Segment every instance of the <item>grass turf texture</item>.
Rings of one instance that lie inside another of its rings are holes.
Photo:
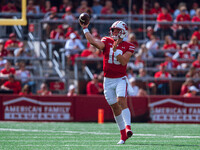
[[[119,141],[120,135],[118,129],[115,123],[106,123],[102,124],[92,123],[51,123],[47,122],[43,123],[27,122],[0,122],[0,150],[26,150],[37,149],[46,150],[52,149],[59,150],[63,149],[86,150],[113,150],[118,149],[122,150],[126,149],[143,150],[161,150],[165,149],[176,150],[180,149],[191,150],[200,149],[200,125],[196,124],[145,124],[133,123],[132,126],[134,134],[130,139],[128,139],[124,145],[119,145],[115,144]]]

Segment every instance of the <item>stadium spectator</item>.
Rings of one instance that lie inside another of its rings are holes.
[[[192,7],[192,9],[190,9],[190,16],[193,17],[196,15],[197,15],[197,10],[199,6],[197,2],[193,2]]]
[[[131,14],[138,14],[139,13],[138,8],[136,4],[132,4]],[[134,18],[134,20],[139,20],[136,18]]]
[[[116,13],[120,15],[126,15],[127,13],[126,8],[125,10],[125,6],[121,6],[117,11]]]
[[[128,85],[128,95],[133,96],[147,96],[147,94],[145,90],[141,88],[139,88],[136,84],[136,79],[133,77],[129,79],[130,84],[130,88]]]
[[[58,7],[54,6],[52,8],[51,6],[50,12],[47,12],[44,17],[44,20],[48,21],[51,20],[57,20],[58,19],[57,12],[57,8]],[[46,31],[46,35],[48,38],[50,34],[50,30],[51,31],[56,28],[57,24],[54,24],[46,23],[44,24],[43,25],[43,29],[47,30]]]
[[[77,95],[75,91],[75,87],[72,83],[69,87],[68,91],[67,96],[73,96]]]
[[[128,79],[129,79],[136,76],[136,74],[135,74],[133,69],[132,68],[128,66],[127,69],[127,75]]]
[[[23,88],[25,84],[26,85],[27,84],[31,90],[32,93],[36,93],[36,90],[34,81],[31,81],[31,73],[30,71],[26,69],[26,65],[25,62],[20,62],[19,67],[21,67],[17,70],[16,71],[16,77],[21,81],[21,85]]]
[[[165,70],[166,68],[164,64],[161,64],[159,67],[159,71],[155,73],[154,77],[156,81],[157,87],[157,94],[160,95],[165,95],[169,94],[169,84],[168,79],[169,79],[171,78],[171,74]],[[157,79],[161,79],[162,80],[157,80]]]
[[[32,95],[32,94],[28,85],[26,83],[22,88],[22,89],[19,94],[21,96],[25,96]]]
[[[138,54],[141,55],[142,60],[143,59],[153,58],[153,54],[151,53],[152,52],[147,49],[145,44],[142,44],[140,49],[138,50]]]
[[[174,12],[173,17],[176,18],[178,18],[176,17],[180,14],[181,10],[180,12],[181,7],[186,7],[186,3],[182,2],[180,3],[179,3],[177,8]],[[188,11],[186,9],[186,14],[188,14]]]
[[[158,2],[154,2],[154,6],[151,10],[151,14],[155,15],[159,15],[157,14],[161,13],[161,8],[159,3]]]
[[[131,43],[135,46],[135,48],[136,50],[139,46],[138,41],[137,43],[136,37],[134,33],[130,33],[128,36],[128,37],[127,41]]]
[[[193,23],[197,22],[195,23],[200,23],[200,8],[199,8],[197,9],[196,10],[196,14],[197,15],[193,16],[192,21]],[[194,28],[194,30],[198,30],[199,27],[200,29],[200,25],[196,25],[192,28]]]
[[[14,1],[10,0],[9,0],[6,5],[3,6],[1,11],[4,12],[8,13],[12,13],[17,12],[17,7],[16,9]]]
[[[73,25],[73,21],[76,19],[72,12],[72,7],[68,6],[67,8],[66,6],[65,13],[62,17],[65,21],[66,19],[67,24],[64,25],[67,26],[72,26]]]
[[[110,37],[103,37],[100,42],[100,40],[95,40],[89,31],[88,28],[89,23],[86,25],[80,23],[80,24],[83,29],[83,31],[87,40],[98,49],[102,50],[104,55],[103,63],[104,77],[104,95],[114,114],[116,122],[119,128],[121,136],[121,138],[118,144],[124,144],[128,137],[131,137],[133,133],[132,134],[131,127],[131,116],[130,111],[127,105],[126,96],[126,88],[125,88],[127,83],[126,80],[127,80],[126,73],[126,68],[130,58],[134,52],[134,45],[123,40],[128,34],[128,28],[125,22],[121,21],[115,21],[110,28]]]
[[[192,37],[196,36],[199,42],[200,40],[200,28],[199,26],[198,31],[195,31],[192,35]]]
[[[199,78],[200,76],[200,74],[198,70],[197,72],[197,68],[196,68],[192,66],[191,66],[189,70],[186,74],[186,78]]]
[[[152,27],[150,26],[148,26],[146,30],[146,35],[147,37],[145,38],[150,39],[153,34],[154,36],[154,31]]]
[[[38,13],[36,8],[34,4],[34,0],[28,0],[27,9],[27,13],[30,14],[34,14]]]
[[[137,77],[142,78],[141,81],[145,83],[148,93],[150,94],[150,93],[154,95],[156,94],[156,87],[155,83],[151,82],[147,82],[146,78],[147,79],[149,77],[150,77],[147,73],[145,69],[144,68],[140,68],[139,71],[139,73]]]
[[[115,12],[113,6],[113,4],[111,0],[107,0],[105,3],[105,6],[103,8],[102,7],[101,14],[105,14],[103,15],[108,14],[114,14]]]
[[[6,49],[9,48],[15,48],[20,47],[18,46],[22,43],[20,41],[16,39],[16,34],[14,33],[10,33],[9,35],[9,39],[6,41],[4,46]]]
[[[10,75],[8,74],[12,74],[15,75],[16,71],[15,68],[11,67],[11,65],[10,61],[7,61],[4,67],[0,72],[0,77],[7,77]]]
[[[167,53],[165,54],[166,58],[165,56],[165,62],[163,64],[166,68],[164,69],[170,69],[177,68],[179,64],[177,60],[173,59],[173,57],[171,53]]]
[[[178,40],[188,40],[190,35],[190,29],[189,25],[185,24],[177,24],[176,37]],[[187,9],[185,6],[182,6],[180,9],[180,13],[176,18],[175,22],[180,23],[178,22],[182,22],[191,21],[190,16],[186,13]]]
[[[48,87],[46,83],[42,83],[40,87],[40,90],[37,91],[37,95],[44,96],[52,95],[52,92],[48,90]]]
[[[197,57],[197,61],[196,59],[192,64],[192,66],[199,69],[200,67],[200,52]]]
[[[49,0],[45,0],[45,5],[43,6],[41,6],[41,11],[42,13],[46,13],[51,11],[51,1]]]
[[[172,14],[174,13],[174,9],[173,9],[171,4],[170,3],[166,3],[165,7],[166,7],[169,13]]]
[[[103,7],[99,2],[101,1],[99,0],[93,0],[93,4],[92,8],[93,14],[95,14],[100,15],[101,13],[101,11]]]
[[[58,25],[56,29],[51,31],[50,35],[50,39],[58,40],[59,39],[64,39],[64,31],[62,30],[64,30],[62,25]],[[59,49],[63,47],[63,44],[59,42],[52,42],[53,48],[53,50],[55,50],[59,52]]]
[[[172,17],[171,16],[168,12],[167,8],[163,7],[162,6],[161,13],[158,14],[157,19],[157,28],[155,28],[156,32],[159,37],[163,39],[166,35],[174,36],[173,35],[173,30],[171,28],[171,24],[161,24],[164,23],[170,23],[172,21]]]
[[[21,90],[21,83],[20,82],[15,80],[15,78],[13,74],[9,74],[8,79],[9,80],[5,82],[1,87],[1,89],[8,90],[12,90],[14,94],[19,94],[19,93]]]
[[[155,57],[157,55],[158,51],[157,51],[159,48],[159,44],[158,43],[155,35],[151,35],[150,39],[146,44],[146,49],[147,47],[148,51],[152,51],[151,52]]]
[[[75,31],[73,27],[69,26],[67,29],[67,33],[65,35],[65,39],[70,39],[70,35],[71,33],[75,33],[76,35],[76,39],[81,39],[80,35],[76,32],[78,31]]]
[[[5,65],[7,61],[7,60],[3,58],[4,57],[0,55],[0,70],[2,70]]]
[[[192,36],[190,41],[188,45],[188,49],[189,48],[191,52],[195,52],[196,55],[196,52],[200,51],[200,44],[198,38],[196,36]]]
[[[169,35],[166,35],[165,38],[165,42],[163,46],[163,50],[176,50],[180,47],[171,39],[173,38]]]
[[[100,40],[101,38],[100,34],[99,34],[97,29],[94,27],[92,28],[91,29],[91,33],[96,40]],[[90,47],[90,43],[88,41],[87,43],[87,47]]]
[[[196,86],[193,85],[189,87],[189,91],[185,94],[184,93],[184,97],[189,97],[196,96],[199,91],[196,87]]]
[[[65,51],[66,49],[65,55],[67,58],[67,64],[71,66],[72,65],[74,64],[75,58],[79,52],[84,50],[85,48],[81,41],[82,40],[76,39],[76,35],[75,33],[71,33],[70,35],[70,39],[67,40],[65,46]]]
[[[92,9],[88,6],[88,2],[86,0],[82,0],[80,3],[80,5],[77,9],[76,12],[80,14],[82,13],[91,12],[92,14]]]
[[[130,67],[134,69],[144,68],[145,64],[145,63],[142,59],[142,55],[138,53],[134,55],[136,56],[135,57],[136,59],[133,66]]]
[[[182,84],[181,89],[180,95],[184,95],[185,94],[189,91],[189,87],[193,85],[194,84],[192,79],[190,78],[186,78],[185,82]]]
[[[63,13],[66,12],[67,7],[68,8],[72,8],[72,2],[69,0],[63,0],[62,3],[59,8],[59,12]],[[71,10],[70,9],[70,11],[71,11]]]
[[[103,84],[102,83],[98,81],[98,76],[99,75],[95,74],[93,75],[93,79],[87,83],[86,89],[87,95],[96,95],[103,94]]]
[[[190,59],[190,60],[195,58],[191,55],[191,53],[188,48],[188,44],[184,44],[186,43],[182,44],[181,49],[182,47],[182,49],[178,51],[173,55],[173,59],[179,59],[177,58],[186,59]]]
[[[2,39],[0,39],[0,56],[3,57],[8,55],[8,51],[4,48],[4,40]]]
[[[142,8],[139,9],[139,14],[144,15],[144,14],[149,15],[151,14],[151,9],[150,5],[146,0],[143,4],[142,2]]]

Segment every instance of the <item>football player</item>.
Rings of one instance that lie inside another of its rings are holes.
[[[80,24],[83,29],[85,36],[89,43],[96,47],[97,49],[102,50],[104,55],[103,60],[104,82],[104,94],[106,99],[108,103],[112,109],[116,122],[120,130],[121,136],[121,140],[116,144],[124,144],[127,139],[132,136],[131,125],[131,114],[129,109],[127,105],[127,90],[128,82],[126,74],[126,68],[130,58],[133,54],[135,49],[134,45],[123,40],[127,36],[128,32],[128,28],[125,22],[121,21],[117,21],[113,23],[110,29],[110,37],[104,37],[100,40],[96,40],[91,34],[88,29],[89,24],[83,24],[79,21]]]

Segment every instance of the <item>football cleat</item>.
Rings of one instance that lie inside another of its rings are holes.
[[[131,132],[131,127],[132,126],[128,125],[126,127],[126,134],[129,139],[133,134],[132,130]]]
[[[116,144],[120,144],[118,145],[122,144],[125,144],[125,141],[121,140]]]
[[[116,144],[125,144],[125,142],[128,138],[126,134],[126,129],[122,129],[124,130],[120,130],[121,138],[119,142]]]

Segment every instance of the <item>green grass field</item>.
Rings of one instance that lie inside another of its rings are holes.
[[[113,150],[117,149],[124,150],[124,149],[131,150],[131,149],[138,150],[161,150],[165,149],[174,150],[180,149],[189,150],[195,150],[200,149],[200,125],[196,124],[154,124],[132,123],[134,134],[130,139],[128,139],[124,145],[117,145],[120,135],[117,127],[115,123],[106,123],[102,124],[92,123],[51,123],[47,122],[43,123],[23,122],[0,122],[0,150],[29,150],[36,149],[45,150],[52,149],[59,150],[63,149],[86,150]]]

